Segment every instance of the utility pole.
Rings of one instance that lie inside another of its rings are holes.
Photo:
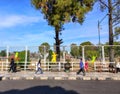
[[[98,37],[99,41],[98,44],[100,45],[101,44],[100,41],[100,23],[98,19]]]
[[[99,48],[100,56],[100,60],[101,62],[102,53],[101,55],[102,51],[101,53],[102,49],[101,51],[102,48],[100,47],[103,47],[99,45],[101,45],[101,41],[100,32],[101,27],[100,29],[100,25],[102,22],[106,17],[107,16],[110,14],[106,14],[100,21],[98,19],[98,36],[99,42],[98,40]]]
[[[102,22],[106,17],[107,16],[109,15],[109,13],[105,15],[100,21],[98,19],[98,31],[99,43],[98,41],[99,45],[101,45],[101,41],[100,32],[101,27],[100,29],[100,25]]]

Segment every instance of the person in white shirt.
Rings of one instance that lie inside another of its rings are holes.
[[[43,72],[41,66],[41,60],[40,58],[37,64],[37,69],[35,73],[36,75],[39,71],[41,75],[42,73],[43,75]]]
[[[118,62],[117,61],[116,68],[116,72],[117,74],[120,70],[120,63]]]

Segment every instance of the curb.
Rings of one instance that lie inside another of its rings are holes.
[[[34,77],[4,77],[0,78],[0,80],[4,80],[2,81],[7,80],[86,80],[84,81],[93,80],[102,80],[100,81],[107,80],[120,80],[120,78],[118,77],[109,77],[111,78],[103,77],[88,77],[90,76],[86,77],[88,76],[84,77],[48,77],[44,76],[42,77],[38,77],[32,76]]]

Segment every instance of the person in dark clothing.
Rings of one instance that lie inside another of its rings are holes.
[[[16,67],[14,61],[14,60],[15,59],[11,58],[10,66],[9,73],[10,71],[15,72],[16,71]]]
[[[113,72],[114,74],[115,64],[116,63],[109,63],[109,72]]]
[[[81,58],[80,61],[80,68],[77,73],[77,75],[81,72],[83,72],[83,76],[85,76],[84,64]]]

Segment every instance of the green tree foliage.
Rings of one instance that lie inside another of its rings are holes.
[[[19,67],[20,65],[20,68],[24,68],[25,59],[26,55],[26,51],[20,51],[19,53],[18,51],[18,56],[16,60],[15,58],[15,64],[16,62]],[[27,65],[29,65],[30,63],[29,64],[30,58],[30,51],[27,51]],[[14,53],[16,53],[15,51]],[[27,67],[28,67],[29,66],[27,66]]]
[[[87,58],[90,57],[90,54],[87,53],[92,53],[95,48],[94,45],[90,42],[89,41],[84,42],[80,44],[80,46],[78,46],[77,45],[73,43],[73,44],[71,44],[71,53],[72,55],[75,54],[75,56],[78,56],[79,57],[82,56],[82,46],[85,46],[85,54],[86,54],[86,56]],[[89,56],[87,56],[88,54]],[[72,45],[73,45],[73,46]],[[73,48],[72,48],[73,47]],[[90,51],[90,52],[89,51]],[[92,55],[92,54],[91,55]]]
[[[117,25],[120,24],[120,0],[112,0],[114,1],[112,5],[113,11],[113,26],[115,27],[119,26]],[[114,4],[114,5],[113,6],[113,4]]]
[[[120,34],[120,27],[115,27],[115,32],[114,37],[115,35],[116,39],[118,39]]]
[[[87,41],[88,42],[84,42],[80,44],[81,46],[88,45],[93,45],[91,42]]]
[[[6,50],[2,50],[0,53],[0,56],[5,57],[6,55]]]
[[[87,41],[88,42],[84,42],[80,44],[80,49],[79,50],[82,56],[82,46],[84,46],[84,50],[85,56],[86,59],[90,59],[94,56],[99,57],[99,48],[93,45],[91,42]]]
[[[78,58],[80,56],[79,53],[79,47],[75,44],[71,44],[71,52],[70,52],[73,57],[76,58],[74,57]]]
[[[113,47],[114,51],[114,56],[116,57],[120,57],[120,42],[114,42],[115,47],[114,45]],[[109,52],[110,46],[105,46],[109,44],[108,42],[107,42],[104,47],[105,51],[105,57],[108,57],[109,56]]]
[[[50,62],[52,60],[52,56],[53,52],[52,50],[49,50],[49,56],[48,57]]]
[[[18,60],[21,64],[21,62],[25,62],[25,57],[26,51],[22,51],[18,52]],[[27,51],[27,61],[30,61],[30,51]]]
[[[41,54],[42,55],[43,55],[47,53],[49,53],[50,47],[50,45],[46,42],[42,43],[39,47],[39,50]]]
[[[63,27],[64,24],[71,21],[73,22],[77,22],[81,24],[83,23],[85,16],[85,14],[91,10],[92,10],[92,5],[93,7],[94,0],[31,0],[33,5],[34,5],[36,9],[40,10],[44,15],[44,18],[49,22],[47,23],[55,28],[55,38],[56,48],[56,52],[59,59],[60,57],[60,44],[63,42],[62,39],[59,39],[59,34],[61,34],[61,32],[64,28]]]
[[[99,57],[99,51],[97,50],[99,50],[96,46],[95,48],[97,49],[92,50],[94,49],[90,50],[90,49],[86,51],[85,55],[86,59],[92,59],[93,55],[94,56],[97,58]]]
[[[113,44],[114,42],[113,38],[114,40],[113,36],[114,38],[113,31],[113,26],[115,26],[119,24],[120,22],[120,0],[96,0],[100,2],[101,8],[103,10],[107,10],[108,12],[108,16],[109,24],[108,22],[109,28],[109,45],[114,45]],[[109,61],[113,62],[114,60],[114,51],[112,47],[113,46],[111,46],[109,50]]]
[[[114,54],[115,57],[120,57],[120,42],[114,42],[114,45],[116,45],[114,48],[115,52],[114,50],[115,53]],[[117,47],[117,45],[118,45],[118,46]]]
[[[24,62],[25,60],[25,51],[20,51],[22,52],[18,52],[19,63],[20,62]]]

